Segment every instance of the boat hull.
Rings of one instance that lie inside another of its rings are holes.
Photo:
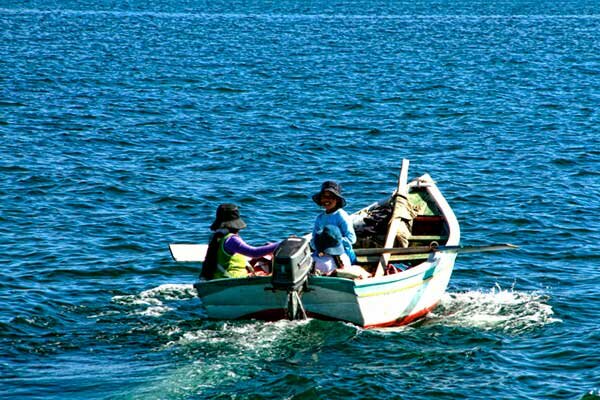
[[[303,295],[303,304],[308,313],[316,316],[347,321],[363,327],[373,327],[403,325],[409,323],[431,311],[439,302],[446,289],[453,270],[455,255],[445,255],[441,257],[432,255],[431,260],[405,272],[371,279],[343,282],[349,280],[341,278],[327,278],[317,277],[311,280],[309,286],[310,290]]]
[[[418,267],[401,273],[365,280],[352,280],[344,278],[318,277],[309,278],[307,288],[302,294],[302,303],[308,316],[321,319],[346,321],[366,328],[373,327],[393,326],[407,324],[425,315],[438,304],[449,282],[452,272],[455,254],[438,254]],[[258,319],[270,321],[286,318],[287,292],[273,290],[268,277],[241,279],[227,279],[196,284],[196,288],[203,301],[208,318],[217,319]]]
[[[205,282],[199,282],[194,285],[202,301],[208,318],[215,319],[243,319],[254,318],[268,320],[275,320],[284,318],[287,304],[287,293],[283,291],[275,291],[272,286],[270,277],[253,277],[245,279],[223,279]]]

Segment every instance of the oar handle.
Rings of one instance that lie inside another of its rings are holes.
[[[425,254],[435,252],[462,252],[466,253],[473,252],[479,252],[503,250],[517,249],[518,246],[508,243],[503,244],[497,244],[477,246],[422,246],[403,248],[371,248],[355,249],[355,254],[358,256],[388,254],[400,255],[405,254]]]
[[[408,194],[408,176],[409,160],[403,158],[396,191],[394,196],[392,196],[392,203],[393,209],[385,240],[384,246],[389,247],[394,245],[398,228],[401,222],[399,218],[402,211],[402,205],[407,204]],[[386,252],[382,252],[375,274],[375,276],[382,276],[389,261],[390,254]],[[398,199],[402,197],[402,201]]]

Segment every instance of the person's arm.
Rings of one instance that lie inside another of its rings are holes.
[[[255,247],[249,245],[238,235],[231,235],[225,242],[223,246],[225,251],[230,254],[234,254],[238,253],[251,258],[256,258],[264,256],[273,253],[279,243],[272,243],[262,246]]]

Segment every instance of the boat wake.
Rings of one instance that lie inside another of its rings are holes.
[[[147,316],[158,317],[174,309],[168,303],[174,301],[196,299],[196,294],[192,284],[164,284],[159,286],[139,293],[134,295],[124,295],[112,297],[111,301],[116,304],[131,308],[133,314]]]
[[[554,312],[549,302],[550,297],[542,292],[532,292],[516,291],[512,289],[503,289],[498,285],[487,291],[482,290],[462,292],[448,292],[444,294],[438,307],[423,320],[417,321],[414,325],[440,325],[502,331],[515,334],[562,321],[554,316]],[[179,307],[176,303],[197,299],[195,291],[192,284],[164,284],[133,295],[114,296],[111,302],[127,308],[129,314],[153,317],[159,317]]]
[[[562,321],[554,316],[554,311],[549,303],[549,296],[539,292],[523,292],[512,289],[507,290],[497,286],[488,291],[448,292],[443,296],[439,306],[427,318],[427,324],[435,323],[451,326],[469,327],[486,330],[499,330],[509,333],[517,333],[541,327],[545,325]]]
[[[314,365],[319,363],[323,348],[335,348],[349,342],[360,333],[358,327],[333,322],[308,319],[292,321],[282,320],[273,322],[253,321],[205,321],[198,326],[170,335],[169,340],[158,349],[171,355],[171,360],[179,360],[177,368],[171,368],[152,384],[139,387],[136,391],[134,398],[188,398],[191,392],[202,398],[231,397],[223,396],[224,390],[233,390],[244,399],[244,391],[251,393],[261,392],[260,399],[265,394],[263,384],[267,382],[269,387],[280,379],[288,385],[289,373],[285,372],[300,366]],[[267,392],[267,398],[280,398],[275,394]]]

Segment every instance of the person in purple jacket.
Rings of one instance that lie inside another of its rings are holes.
[[[240,215],[239,208],[234,204],[225,203],[218,206],[215,221],[211,224],[210,229],[214,231],[207,252],[200,277],[205,279],[240,278],[247,277],[249,272],[247,268],[249,259],[263,257],[274,252],[279,243],[272,243],[257,247],[251,246],[244,241],[239,234],[240,230],[246,228],[246,224],[242,219]]]

